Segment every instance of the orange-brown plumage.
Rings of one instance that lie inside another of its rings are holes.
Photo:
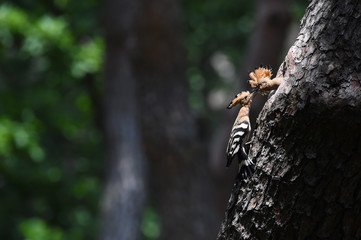
[[[273,90],[276,90],[280,84],[282,82],[283,78],[277,78],[271,79],[272,75],[271,69],[261,67],[250,73],[249,76],[252,80],[249,80],[249,84],[254,88],[259,87],[259,92],[263,95],[268,93]]]

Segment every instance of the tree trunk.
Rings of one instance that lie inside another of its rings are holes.
[[[103,215],[103,226],[100,239],[107,240],[115,240],[140,239],[140,225],[145,197],[145,161],[141,137],[141,125],[139,119],[139,109],[137,108],[136,85],[133,66],[131,61],[134,54],[134,33],[137,5],[137,1],[129,1],[131,2],[109,0],[104,3],[104,25],[106,32],[105,81],[105,129],[106,151],[108,159],[106,170],[106,182],[102,205]]]
[[[361,176],[360,172],[361,168],[361,68],[360,64],[361,52],[361,29],[360,25],[361,7],[360,1],[348,0],[314,0],[310,4],[302,21],[300,34],[279,70],[277,76],[285,78],[277,91],[266,103],[258,119],[258,125],[254,134],[250,155],[256,163],[256,171],[252,179],[247,183],[236,182],[218,239],[361,239]]]
[[[156,207],[161,219],[161,239],[211,239],[217,237],[217,228],[215,204],[204,147],[198,136],[196,123],[188,104],[185,71],[186,64],[185,55],[185,50],[183,46],[183,25],[180,1],[156,0],[144,1],[138,23],[138,54],[135,60],[137,76],[140,82],[140,93],[144,141],[149,162],[150,198],[152,204]]]

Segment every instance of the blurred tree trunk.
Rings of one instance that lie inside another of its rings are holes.
[[[282,62],[282,51],[286,49],[286,39],[289,32],[289,26],[292,20],[290,11],[291,5],[291,0],[259,0],[255,2],[256,15],[255,28],[250,39],[247,53],[241,68],[241,78],[239,83],[234,87],[234,94],[246,89],[250,88],[248,82],[248,72],[263,63],[275,68]],[[214,136],[210,144],[210,163],[218,163],[212,165],[212,170],[213,174],[216,178],[218,197],[218,202],[222,212],[225,208],[224,204],[227,199],[238,169],[236,168],[225,170],[225,150],[229,137],[231,127],[237,114],[237,111],[225,111],[224,116],[224,120],[218,131]],[[253,106],[251,110],[251,121],[253,127],[256,118],[267,98],[258,95],[253,102]]]
[[[247,183],[236,182],[218,239],[361,239],[361,233],[361,156],[361,68],[360,64],[361,54],[361,29],[360,25],[361,9],[360,1],[346,0],[313,0],[308,8],[301,24],[301,30],[298,38],[278,71],[278,76],[286,77],[275,94],[268,100],[259,117],[251,149],[250,155],[257,163],[257,169],[251,181]]]
[[[181,1],[155,0],[144,1],[138,20],[138,49],[137,56],[135,60],[136,71],[140,84],[140,95],[144,140],[147,156],[149,161],[150,199],[160,214],[162,232],[161,239],[214,239],[217,235],[217,228],[215,204],[211,178],[210,178],[204,146],[199,139],[194,119],[188,105],[187,90],[187,82],[185,76],[185,70],[186,64],[183,33],[184,28],[182,18]]]
[[[103,206],[104,212],[104,225],[102,239],[136,239],[139,234],[139,222],[144,196],[144,157],[142,144],[149,163],[149,200],[159,213],[161,221],[161,239],[211,239],[217,236],[216,214],[212,191],[212,183],[208,173],[206,158],[198,136],[194,118],[188,106],[185,73],[185,50],[183,46],[183,25],[180,1],[109,1],[105,2],[105,19],[107,49],[106,56],[106,134],[109,158],[108,176]]]
[[[106,170],[106,182],[102,205],[103,215],[103,227],[101,235],[101,240],[140,239],[140,224],[145,197],[145,162],[141,136],[140,114],[137,102],[136,81],[132,60],[135,50],[135,37],[134,33],[138,1],[107,0],[104,4],[104,22],[106,44],[105,65],[105,131],[106,151],[108,159]]]
[[[278,66],[281,61],[281,54],[284,49],[285,51],[285,44],[287,37],[288,30],[291,20],[291,0],[258,0],[256,3],[256,27],[250,39],[250,43],[243,67],[243,72],[247,73],[249,71],[262,64],[266,64],[274,68]],[[242,87],[249,88],[247,81],[249,75],[245,74],[243,75],[248,77],[244,80]]]

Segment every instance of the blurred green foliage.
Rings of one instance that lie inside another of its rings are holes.
[[[0,195],[0,239],[61,240],[96,239],[99,226],[99,199],[101,194],[102,176],[104,161],[101,130],[102,66],[102,56],[105,48],[99,21],[99,0],[78,1],[74,0],[9,0],[0,2]],[[209,102],[209,97],[222,97],[222,90],[232,87],[237,79],[237,71],[246,49],[248,38],[254,26],[254,2],[230,0],[226,1],[212,0],[183,0],[186,30],[185,45],[188,61],[187,77],[189,88],[189,102],[196,113],[203,118],[211,116],[213,108]],[[145,239],[158,239],[161,231],[160,221],[155,210],[148,207],[145,211],[141,230]],[[303,15],[304,5],[298,4],[293,7],[294,15]],[[213,115],[207,121],[215,125],[217,118]]]
[[[33,219],[29,219],[24,221],[20,223],[19,229],[25,238],[26,239],[48,240],[60,240],[64,239],[64,235],[62,231],[60,229],[54,228],[47,226],[46,222],[40,219],[35,218]]]
[[[161,231],[160,219],[155,209],[151,207],[147,207],[144,212],[143,216],[143,220],[141,226],[141,231],[145,240],[151,240],[158,239],[160,235]]]
[[[103,162],[102,140],[100,132],[100,111],[98,106],[101,101],[102,84],[101,80],[104,45],[98,23],[98,1],[72,1],[68,0],[40,1],[19,0],[0,3],[0,95],[1,99],[0,118],[0,203],[0,239],[60,240],[65,239],[96,239],[98,224],[98,204],[101,191],[101,177]]]

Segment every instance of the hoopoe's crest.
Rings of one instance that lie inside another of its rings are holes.
[[[267,67],[262,67],[262,66],[258,68],[255,71],[250,73],[249,76],[251,79],[250,81],[249,79],[249,84],[254,88],[259,86],[260,84],[261,86],[264,81],[270,80],[272,76],[272,72],[271,68]]]

